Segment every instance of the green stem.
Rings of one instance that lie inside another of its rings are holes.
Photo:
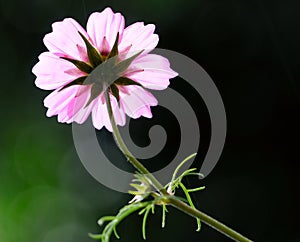
[[[173,197],[170,197],[166,199],[168,199],[170,204],[171,205],[176,208],[187,214],[196,218],[199,218],[200,220],[214,229],[225,235],[235,241],[244,242],[251,242],[251,240],[249,239],[237,232],[220,222],[206,214],[196,209],[191,207],[185,203]]]
[[[147,169],[147,168],[142,165],[131,153],[128,149],[123,140],[121,136],[115,121],[111,104],[109,93],[108,91],[105,91],[105,97],[109,116],[113,131],[113,134],[115,141],[119,148],[129,161],[138,171],[147,176],[152,183],[155,189],[159,191],[164,195],[169,195],[165,189],[161,184]]]
[[[171,196],[157,179],[134,157],[128,149],[123,140],[120,134],[114,118],[108,88],[105,92],[105,97],[108,111],[113,131],[113,135],[115,140],[117,144],[120,149],[130,162],[138,171],[147,176],[152,183],[155,188],[160,191],[161,195],[165,196],[163,201],[172,206],[191,216],[196,218],[201,219],[201,221],[235,241],[244,242],[251,242],[251,241],[239,233],[228,227],[222,223],[200,211],[196,209],[191,207],[185,203],[176,198]]]

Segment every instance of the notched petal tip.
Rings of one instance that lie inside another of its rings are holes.
[[[87,22],[87,31],[92,40],[94,44],[101,53],[109,53],[114,43],[117,33],[119,32],[121,40],[123,33],[125,24],[125,20],[121,13],[114,13],[112,9],[108,7],[101,12],[95,12],[91,14]]]

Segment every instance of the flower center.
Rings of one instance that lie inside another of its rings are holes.
[[[108,54],[103,55],[88,41],[86,37],[79,32],[79,33],[86,45],[88,59],[88,63],[78,60],[62,57],[61,58],[72,63],[80,70],[87,74],[81,77],[80,77],[69,83],[63,87],[58,91],[60,91],[73,85],[92,85],[91,90],[91,95],[89,100],[86,106],[88,105],[104,91],[108,90],[117,100],[119,103],[119,90],[118,86],[135,85],[142,85],[124,76],[125,72],[133,61],[137,57],[141,54],[143,50],[130,57],[125,59],[125,54],[119,55],[118,47],[119,37],[119,32],[117,35],[113,46],[111,50]]]

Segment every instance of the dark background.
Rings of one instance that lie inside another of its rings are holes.
[[[130,197],[111,190],[96,182],[83,167],[76,154],[72,139],[71,126],[57,123],[56,118],[46,118],[42,101],[49,92],[39,90],[34,85],[35,76],[30,72],[40,53],[46,50],[42,42],[43,35],[51,31],[51,23],[67,17],[73,17],[85,26],[88,15],[95,11],[102,11],[107,5],[124,14],[127,25],[137,21],[155,24],[160,38],[159,47],[177,51],[194,59],[210,74],[221,94],[226,108],[228,123],[227,141],[220,161],[212,173],[204,181],[188,180],[189,184],[206,186],[205,190],[194,195],[197,207],[229,225],[255,241],[300,241],[299,224],[299,138],[300,133],[299,122],[300,84],[299,80],[300,2],[295,0],[219,0],[192,0],[188,1],[172,0],[131,1],[123,0],[98,1],[92,0],[31,0],[27,1],[13,0],[9,1],[1,0],[0,19],[1,86],[0,91],[1,102],[0,181],[0,242],[7,242],[83,242],[93,241],[86,236],[88,232],[101,232],[96,222],[99,217],[116,213],[120,207],[127,203]],[[165,229],[160,228],[160,209],[149,219],[147,241],[231,241],[204,224],[200,233],[195,233],[196,225],[194,219],[170,208]],[[199,168],[209,141],[209,119],[201,98],[192,94],[192,90],[177,77],[170,86],[185,95],[197,112],[203,138],[203,147],[194,165]],[[141,241],[141,216],[133,215],[119,226],[120,241]],[[161,108],[153,108],[154,116],[164,124],[171,134],[178,133],[178,127]],[[100,130],[98,138],[109,152],[115,149],[111,136],[106,130]],[[176,152],[177,142],[176,138],[168,142],[168,153],[161,154],[161,159],[171,156]],[[141,119],[131,123],[140,131],[149,120]],[[147,143],[144,134],[137,138],[142,145]],[[158,162],[146,162],[151,170]],[[121,159],[115,162],[121,165],[125,162]]]

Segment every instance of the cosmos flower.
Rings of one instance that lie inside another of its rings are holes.
[[[36,76],[35,86],[45,90],[54,90],[44,99],[44,104],[48,109],[46,114],[48,117],[57,115],[59,122],[68,123],[75,122],[82,124],[91,114],[94,127],[100,129],[105,126],[108,130],[112,130],[105,100],[104,91],[108,90],[116,123],[121,126],[125,125],[127,115],[135,119],[142,116],[152,118],[151,107],[157,105],[157,100],[147,89],[162,90],[168,87],[170,79],[178,75],[170,67],[169,61],[160,55],[148,54],[158,45],[158,35],[154,34],[155,26],[151,24],[146,25],[142,22],[135,23],[125,28],[125,19],[120,13],[114,13],[109,7],[103,11],[92,13],[88,20],[86,30],[72,18],[67,18],[60,22],[56,22],[52,25],[53,31],[44,37],[44,43],[48,50],[39,56],[39,62],[34,66],[32,71]]]

